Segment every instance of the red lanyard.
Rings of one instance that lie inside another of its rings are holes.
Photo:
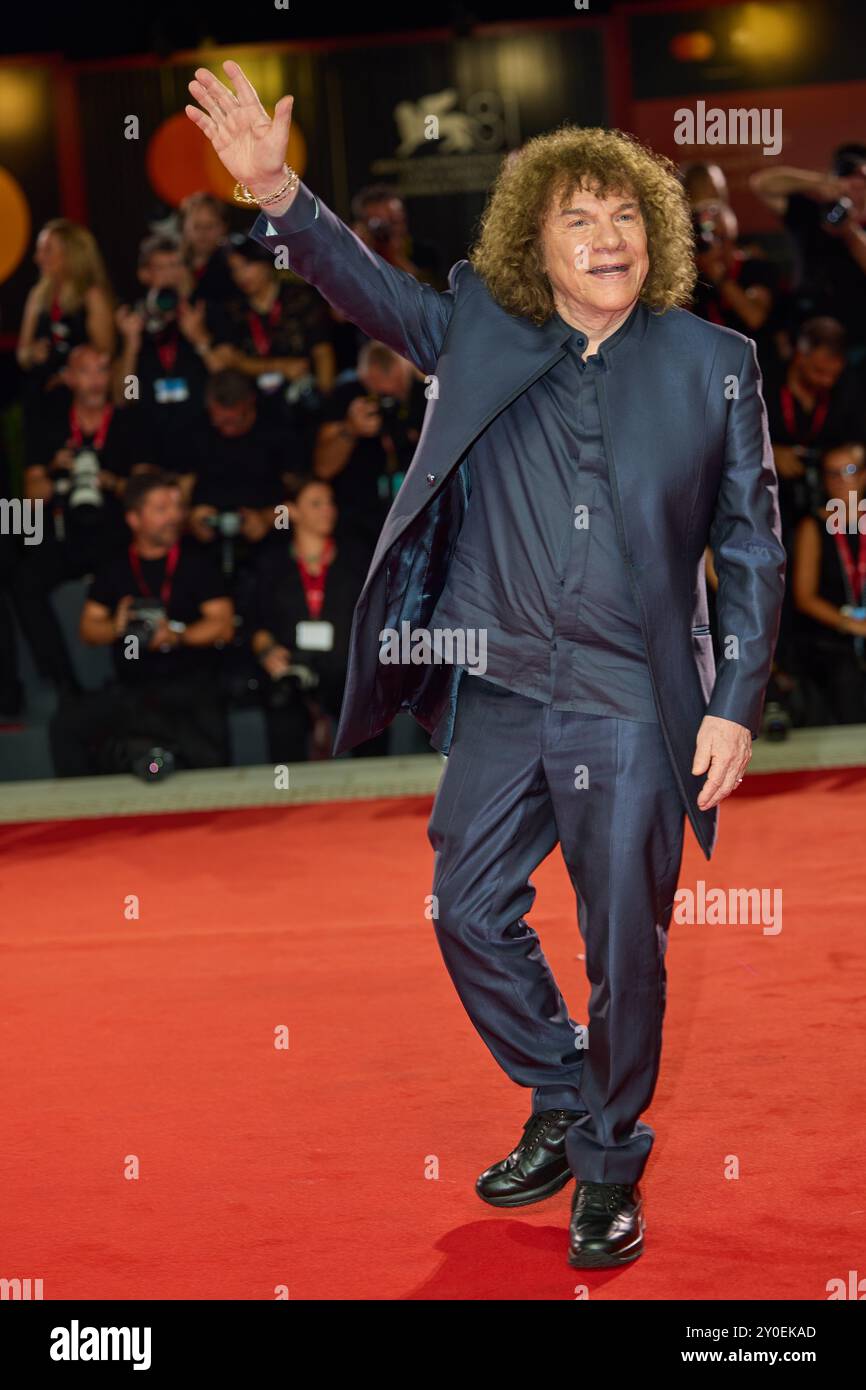
[[[57,345],[65,343],[69,331],[67,326],[63,321],[63,314],[58,293],[55,291],[52,298],[49,314],[51,327],[50,332],[52,341]]]
[[[858,558],[856,572],[856,588],[855,584],[855,571],[850,547],[843,533],[837,530],[833,533],[843,570],[850,602],[855,607],[860,607],[866,581],[866,547],[862,535],[858,534]]]
[[[825,422],[829,407],[829,392],[825,390],[817,393],[817,401],[810,420],[808,436],[809,441],[814,440],[820,432]],[[781,405],[788,433],[793,439],[797,434],[793,393],[787,385],[783,385],[780,392]]]
[[[332,561],[334,552],[334,542],[329,539],[323,552],[321,572],[317,575],[312,575],[305,563],[297,556],[296,560],[310,617],[315,620],[319,618],[324,602],[326,580],[328,569]]]
[[[282,316],[282,305],[279,296],[272,306],[267,316],[267,322],[271,332],[266,332],[261,315],[251,309],[247,311],[247,320],[256,351],[259,356],[266,356],[270,350],[273,334],[272,330],[280,323]]]
[[[171,327],[162,334],[154,343],[163,372],[167,373],[171,372],[176,360],[178,352],[178,332],[176,327]]]
[[[178,565],[180,554],[180,545],[177,541],[171,548],[166,559],[165,574],[160,590],[160,597],[164,608],[168,611],[173,584],[173,577]],[[132,543],[128,551],[130,566],[133,572],[141,594],[146,597],[152,597],[151,591],[145,581],[143,576],[140,558]]]
[[[108,430],[113,414],[113,406],[109,404],[104,407],[101,423],[93,436],[92,446],[95,452],[99,453],[104,447]],[[84,436],[78,418],[74,402],[69,411],[69,422],[70,436],[68,442],[74,449],[79,449],[83,446]]]

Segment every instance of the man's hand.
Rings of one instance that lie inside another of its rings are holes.
[[[231,91],[206,68],[197,68],[188,89],[205,110],[189,104],[185,108],[186,114],[208,137],[221,162],[234,179],[247,186],[254,195],[261,196],[273,192],[285,181],[284,164],[290,128],[293,96],[284,96],[277,102],[272,120],[267,114],[254,88],[236,62],[229,60],[222,65],[235,90]],[[280,202],[271,206],[274,212],[285,210]]]
[[[209,354],[209,366],[216,371],[220,371],[230,368],[237,368],[241,355],[236,346],[224,342],[212,348]]]
[[[134,601],[132,595],[125,595],[120,600],[115,611],[113,619],[115,638],[120,639],[126,631],[129,622],[130,612]]]
[[[180,634],[170,627],[167,620],[163,618],[154,632],[148,644],[148,650],[154,652],[178,647],[181,641]]]
[[[203,543],[211,543],[215,538],[216,533],[214,527],[208,524],[208,519],[218,517],[218,509],[212,505],[203,504],[192,508],[189,517],[189,529],[196,539]]]
[[[273,514],[261,509],[242,507],[238,509],[242,518],[241,525],[241,535],[247,540],[254,543],[260,542],[267,535],[273,520]]]
[[[100,470],[98,476],[99,485],[102,490],[110,494],[119,495],[124,481],[115,474],[106,470]]]
[[[700,810],[708,810],[727,797],[741,781],[751,757],[752,736],[749,729],[732,721],[713,716],[705,716],[698,730],[695,755],[691,771],[694,776],[709,773],[696,801]]]
[[[356,437],[372,438],[380,433],[383,421],[382,415],[377,403],[371,401],[365,396],[356,396],[350,403],[347,410],[345,425]]]
[[[783,478],[788,479],[800,477],[805,474],[805,466],[797,451],[796,446],[773,444],[774,459],[778,475]]]
[[[141,313],[127,305],[121,305],[117,310],[115,316],[116,325],[125,342],[131,346],[140,346],[144,330],[144,319]]]
[[[209,340],[206,319],[206,302],[202,299],[193,304],[187,298],[179,297],[177,311],[177,321],[180,332],[192,344],[206,346]]]
[[[291,665],[291,655],[285,647],[277,645],[269,650],[267,655],[260,659],[260,663],[264,669],[272,678],[277,679],[284,675]]]

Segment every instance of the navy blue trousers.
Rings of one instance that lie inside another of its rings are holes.
[[[641,1177],[655,1134],[639,1117],[650,1103],[659,1070],[666,991],[665,951],[683,848],[684,810],[659,725],[561,710],[466,675],[460,685],[453,740],[428,826],[435,855],[433,920],[445,963],[471,1021],[501,1067],[515,1083],[533,1088],[532,1109],[564,1108],[584,1111],[566,1133],[567,1156],[574,1176],[585,1181],[630,1183]],[[574,889],[591,991],[587,1029],[572,1019],[535,932],[524,919],[536,896],[529,877],[559,842]]]

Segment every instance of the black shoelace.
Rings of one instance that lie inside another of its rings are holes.
[[[547,1132],[560,1121],[567,1116],[568,1112],[561,1110],[537,1112],[532,1114],[524,1126],[524,1132],[520,1147],[530,1153],[538,1144]]]
[[[591,1183],[587,1182],[579,1184],[577,1206],[587,1209],[596,1210],[607,1213],[615,1210],[621,1205],[623,1198],[631,1194],[632,1188],[630,1184],[619,1184]]]

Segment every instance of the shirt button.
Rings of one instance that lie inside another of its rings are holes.
[[[436,475],[431,473],[426,474],[426,480],[429,485],[433,485],[436,480]]]

